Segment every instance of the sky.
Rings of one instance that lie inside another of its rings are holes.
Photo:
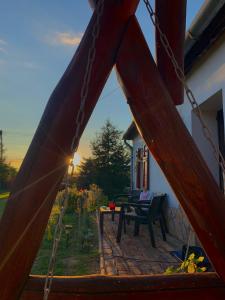
[[[54,88],[61,77],[75,52],[90,19],[92,14],[88,0],[50,0],[46,1],[40,0],[0,0],[0,128],[3,132],[3,140],[6,152],[5,153],[7,160],[14,166],[18,167],[24,157],[48,100]],[[114,125],[123,131],[127,129],[132,119],[126,100],[116,79],[114,71],[112,71],[92,116],[82,137],[78,151],[81,157],[88,157],[90,153],[90,142],[105,123],[106,119],[110,119]],[[140,1],[136,14],[149,46],[153,54],[155,50],[154,39],[154,30],[143,2]],[[189,26],[204,1],[200,0],[187,0],[187,29]]]

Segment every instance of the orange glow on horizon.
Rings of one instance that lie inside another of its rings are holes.
[[[74,155],[73,159],[73,163],[75,168],[79,165],[81,161],[81,157],[79,153],[76,152]]]
[[[11,166],[17,169],[18,171],[23,161],[23,159],[7,159],[6,162]]]

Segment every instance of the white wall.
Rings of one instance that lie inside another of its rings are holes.
[[[224,100],[222,96],[225,90],[225,34],[212,47],[203,58],[199,59],[197,64],[188,75],[187,82],[196,97],[197,101],[203,108],[207,101],[211,98],[211,100],[219,93],[220,95],[220,99],[211,101],[212,107],[208,106],[209,109],[204,111],[204,118],[215,136],[215,142],[218,143],[217,138],[217,132],[215,118],[217,107],[213,107],[213,106],[218,106],[218,100],[221,109],[224,105]],[[181,116],[187,128],[193,136],[198,146],[209,166],[211,172],[218,183],[218,166],[217,166],[211,150],[205,143],[198,123],[195,116],[192,111],[192,108],[186,97],[184,103],[184,104],[177,107],[177,109]],[[164,175],[153,157],[151,155],[150,162],[150,188],[152,192],[164,192],[168,194],[169,204],[172,208],[178,206],[178,203],[174,194]],[[144,144],[139,135],[139,137],[134,138],[133,144],[134,148],[133,153],[133,158],[135,161],[136,152],[137,148]],[[135,162],[134,164],[134,181],[134,185],[136,180],[136,175]]]
[[[152,155],[151,154],[150,163],[150,190],[154,193],[166,193],[168,197],[169,206],[172,207],[177,207],[178,205],[178,201],[177,203],[176,197],[166,178]]]
[[[194,109],[192,112],[192,135],[194,140],[207,164],[217,183],[219,184],[219,170],[218,163],[216,159],[212,148],[208,141],[203,134],[202,127]],[[202,117],[205,123],[209,129],[212,135],[212,139],[214,143],[218,146],[219,142],[218,137],[217,112],[222,108],[222,93],[223,92],[219,91],[204,102],[200,106],[200,108],[202,113]]]
[[[193,91],[198,103],[201,104],[216,93],[221,90],[223,95],[225,90],[225,33],[212,47],[202,58],[198,59],[198,62],[189,73],[187,77],[187,82],[189,86]],[[192,118],[191,113],[192,109],[186,97],[183,105],[177,106],[177,108],[185,124],[191,133],[192,131]],[[225,101],[223,98],[223,107]]]

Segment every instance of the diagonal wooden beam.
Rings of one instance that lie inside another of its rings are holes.
[[[186,0],[173,0],[171,4],[171,0],[155,0],[155,11],[162,31],[166,36],[169,42],[171,48],[180,67],[184,70],[184,47],[185,35],[186,13]],[[158,69],[165,84],[175,105],[179,105],[183,103],[184,95],[184,90],[183,85],[178,79],[173,66],[163,46],[160,36],[159,32],[156,28],[156,61]]]
[[[50,98],[38,128],[19,172],[0,224],[0,300],[16,300],[25,283],[36,255],[39,248],[60,181],[64,175],[68,158],[71,154],[71,145],[75,131],[75,122],[81,102],[80,95],[86,67],[88,52],[93,40],[92,29],[96,21],[96,13],[94,13],[77,51],[67,69]],[[126,0],[120,1],[106,0],[100,26],[100,34],[95,46],[97,54],[94,61],[85,109],[85,118],[78,135],[81,135],[93,110],[106,81],[115,62],[115,58],[129,19],[134,13],[138,4],[139,0]]]
[[[166,37],[173,52],[175,58],[181,69],[184,69],[184,50],[186,15],[186,0],[173,0],[173,4],[171,6],[171,0],[155,0],[155,9],[156,17],[159,22],[160,28]],[[156,53],[157,67],[175,105],[182,104],[184,99],[184,92],[183,85],[178,79],[173,66],[163,46],[161,38],[158,30],[156,30]],[[97,0],[88,0],[93,10],[96,4]]]
[[[127,98],[136,123],[143,138],[165,175],[187,215],[193,227],[216,270],[221,277],[225,280],[225,226],[224,218],[225,214],[225,204],[224,197],[220,190],[187,129],[175,107],[148,48],[147,44],[135,18],[132,19],[129,24],[128,29],[124,38],[117,58],[116,67],[119,79]]]

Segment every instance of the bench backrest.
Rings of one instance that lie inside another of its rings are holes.
[[[157,218],[162,212],[163,207],[164,203],[166,200],[166,194],[162,194],[164,195],[154,196],[151,202],[151,204],[149,208],[149,216],[153,218]]]

